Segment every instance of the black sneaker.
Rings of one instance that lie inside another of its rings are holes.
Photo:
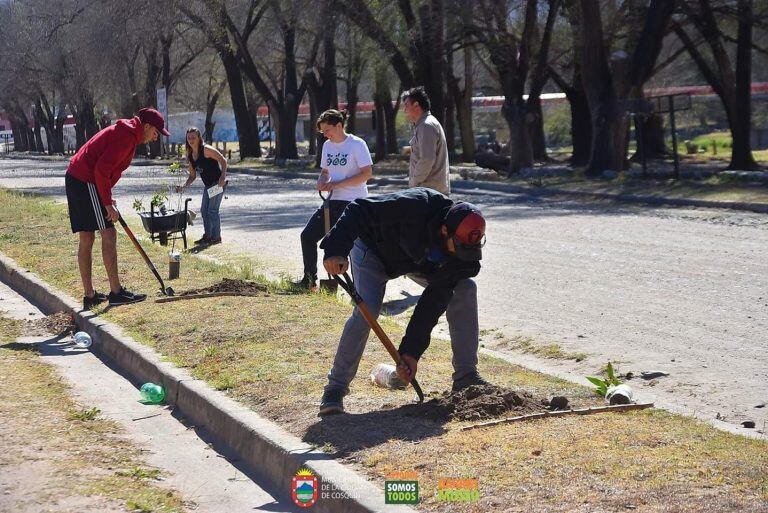
[[[317,289],[317,277],[313,276],[305,275],[300,281],[291,283],[293,287],[302,290],[309,291],[313,291]]]
[[[107,300],[108,296],[104,294],[96,291],[92,297],[84,296],[83,299],[83,305],[84,309],[88,310],[93,307]]]
[[[490,383],[481,377],[477,371],[473,371],[454,381],[452,387],[452,393],[458,392],[470,386],[475,385],[490,385]]]
[[[108,297],[110,306],[116,306],[140,302],[146,299],[146,294],[135,294],[128,291],[124,288],[121,288],[120,292],[116,294],[111,292]]]
[[[321,401],[320,409],[318,415],[321,416],[344,413],[343,398],[347,393],[341,389],[330,389],[324,391]]]
[[[209,242],[210,240],[208,236],[207,235],[203,235],[201,238],[195,241],[194,242],[195,245],[205,244]]]

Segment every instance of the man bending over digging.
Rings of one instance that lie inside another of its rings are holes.
[[[118,275],[115,222],[120,218],[111,191],[133,158],[137,145],[157,140],[160,133],[168,136],[163,116],[156,109],[140,109],[137,116],[131,119],[120,119],[114,124],[100,131],[81,148],[71,160],[66,173],[65,184],[72,233],[79,233],[78,264],[84,289],[83,305],[86,310],[106,300],[113,306],[138,302],[146,298],[146,294],[135,294],[122,287]],[[102,255],[110,286],[110,292],[107,296],[94,290],[92,280],[92,250],[97,230],[101,236]]]
[[[485,240],[485,221],[480,211],[472,204],[452,201],[441,193],[427,188],[413,188],[402,192],[355,200],[347,206],[343,214],[320,245],[325,252],[324,267],[333,276],[347,271],[350,260],[356,289],[375,318],[380,312],[387,283],[390,279],[405,275],[424,287],[399,348],[401,363],[397,369],[398,377],[408,384],[416,375],[418,361],[429,345],[432,330],[442,314],[446,313],[450,334],[454,367],[452,391],[458,391],[471,385],[488,384],[477,371],[479,337],[476,286],[472,278],[480,271],[481,249]],[[357,371],[370,330],[369,325],[356,307],[345,325],[323,395],[319,415],[344,412],[343,400]]]

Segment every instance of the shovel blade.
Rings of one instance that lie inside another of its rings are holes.
[[[335,280],[331,279],[321,279],[319,282],[319,290],[327,293],[331,293],[335,294],[338,288],[338,284]]]

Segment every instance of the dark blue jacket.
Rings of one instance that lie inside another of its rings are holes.
[[[336,256],[348,257],[354,242],[358,238],[379,257],[391,278],[413,273],[422,275],[428,282],[416,306],[399,349],[402,354],[408,354],[419,359],[429,345],[431,332],[453,296],[454,289],[460,280],[476,276],[480,269],[480,263],[461,261],[443,252],[439,231],[445,216],[453,201],[437,191],[426,188],[413,188],[402,192],[355,200],[347,206],[343,214],[319,246],[325,250],[325,258]]]

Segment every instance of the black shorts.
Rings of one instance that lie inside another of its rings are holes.
[[[115,227],[113,223],[107,219],[107,214],[97,190],[95,184],[82,182],[66,173],[65,184],[72,233],[82,232],[93,232]]]

